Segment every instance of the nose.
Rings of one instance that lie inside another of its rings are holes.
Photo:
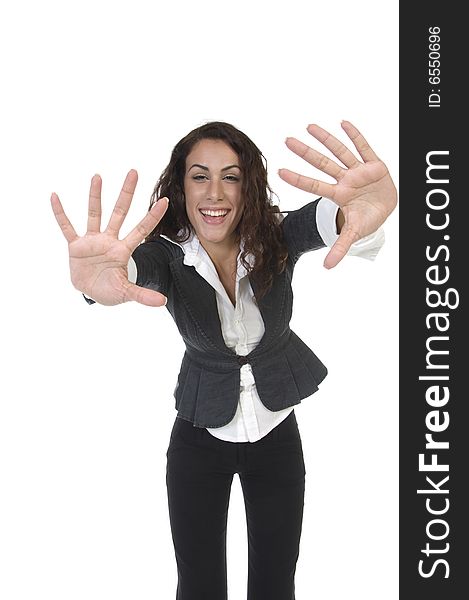
[[[220,179],[214,178],[210,182],[208,193],[208,199],[212,201],[224,200],[224,194],[223,183]]]

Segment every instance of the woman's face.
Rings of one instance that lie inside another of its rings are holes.
[[[242,184],[242,174],[240,162],[237,153],[223,140],[204,139],[195,144],[186,159],[186,170],[184,180],[184,185],[187,215],[202,245],[214,248],[213,243],[225,246],[235,245],[236,240],[235,230],[241,218],[244,204],[241,194]]]

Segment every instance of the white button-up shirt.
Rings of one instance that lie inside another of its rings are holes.
[[[239,260],[240,252],[238,256],[234,307],[218,276],[215,266],[196,235],[192,234],[187,241],[179,244],[184,252],[184,264],[191,266],[214,288],[223,338],[226,345],[239,355],[246,355],[254,349],[260,341],[264,333],[264,323],[260,312],[253,299],[254,294],[245,268]],[[250,364],[246,364],[240,368],[240,397],[234,418],[227,425],[217,428],[207,428],[208,432],[215,437],[229,442],[255,442],[266,435],[290,414],[294,406],[278,411],[271,411],[262,404],[257,392],[256,385]],[[327,198],[323,198],[318,201],[316,219],[319,233],[327,246],[332,246],[338,237],[335,223],[338,206]],[[353,244],[348,254],[374,259],[384,242],[384,234],[381,228],[374,233]],[[131,257],[129,264],[129,281],[136,281],[136,265]],[[252,265],[252,255],[247,255],[247,261]]]

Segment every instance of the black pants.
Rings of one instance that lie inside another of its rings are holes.
[[[193,427],[192,423],[177,417],[172,430],[167,456],[167,471],[166,476],[170,521],[178,572],[177,600],[227,600],[226,532],[229,498],[234,473],[238,472],[244,497],[248,530],[248,573],[247,600],[295,600],[294,576],[298,557],[304,505],[305,471],[301,440],[294,411],[262,440],[241,443],[227,442],[214,437],[206,429]]]

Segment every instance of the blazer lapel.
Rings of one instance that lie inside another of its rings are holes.
[[[261,340],[251,354],[256,354],[264,349],[273,339],[276,336],[281,320],[282,309],[284,305],[286,288],[285,271],[274,277],[273,284],[269,291],[258,303],[258,307],[261,313],[265,327],[265,332]],[[252,288],[255,294],[258,288],[250,275],[249,278]]]
[[[184,257],[180,257],[169,264],[173,279],[186,309],[189,314],[205,334],[220,351],[233,356],[234,352],[226,346],[221,329],[215,290],[202,276],[197,273],[195,267],[186,265],[182,262]]]

